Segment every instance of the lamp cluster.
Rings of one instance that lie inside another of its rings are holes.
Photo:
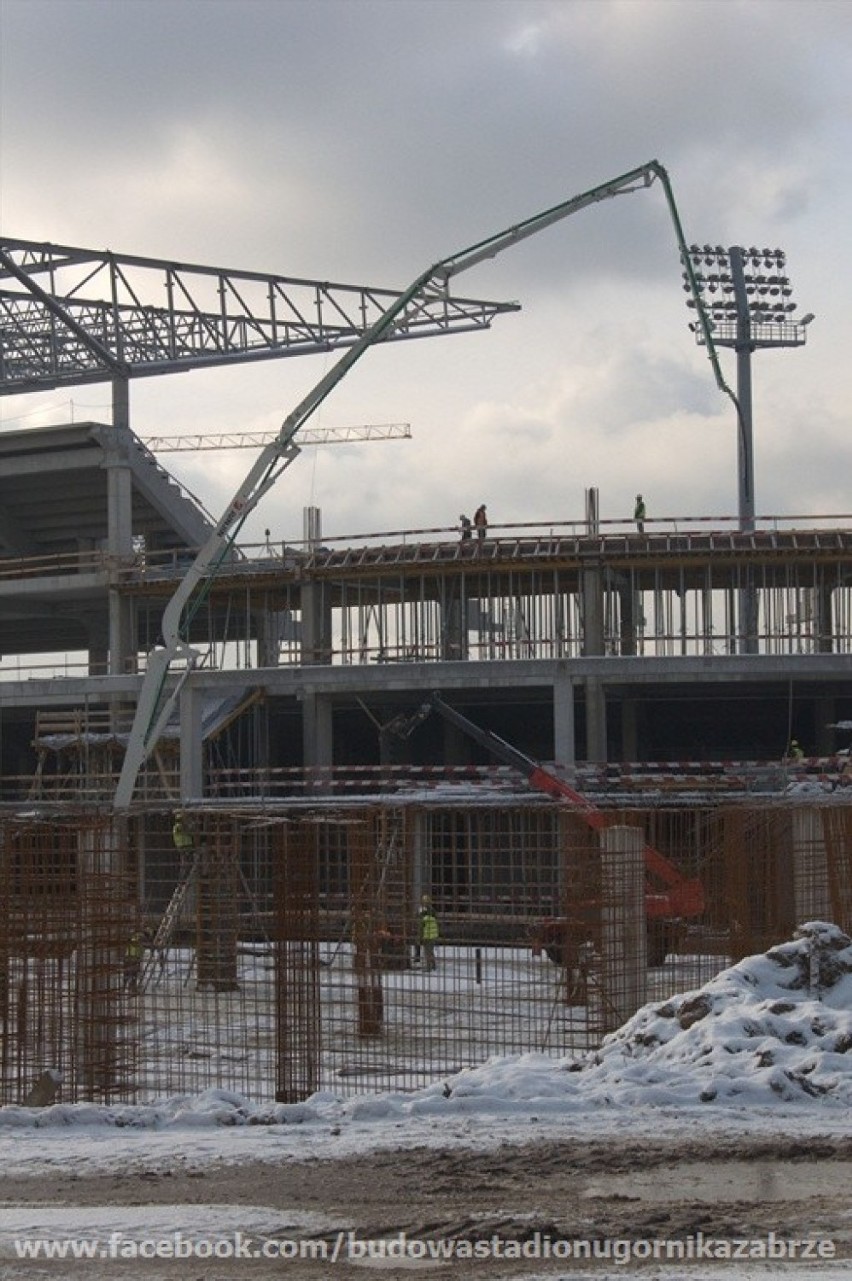
[[[783,250],[756,247],[728,250],[721,246],[689,245],[689,256],[694,278],[709,318],[715,323],[736,322],[740,310],[735,279],[736,266],[732,266],[732,254],[737,253],[740,260],[745,303],[749,319],[758,323],[794,323],[792,314],[798,305],[792,300],[792,286],[784,271],[786,259]],[[688,274],[684,272],[684,289],[691,294],[692,288]],[[695,298],[689,297],[688,307],[696,308]]]

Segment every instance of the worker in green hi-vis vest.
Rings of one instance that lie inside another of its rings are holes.
[[[423,955],[424,965],[427,970],[436,970],[435,947],[440,935],[438,921],[428,896],[423,896],[418,918],[419,928],[419,941]]]
[[[194,837],[186,823],[183,814],[179,812],[175,814],[172,830],[173,843],[180,857],[180,876],[186,875],[190,869],[194,850]]]

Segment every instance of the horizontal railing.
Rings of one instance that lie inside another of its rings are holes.
[[[505,765],[419,766],[354,765],[317,768],[283,767],[215,769],[208,772],[203,801],[238,804],[346,803],[350,800],[396,797],[403,802],[442,806],[476,796],[477,802],[513,795],[539,796],[520,773]],[[549,767],[600,807],[654,798],[656,803],[692,803],[697,799],[754,796],[778,797],[812,794],[814,798],[852,802],[852,777],[846,753],[801,759],[582,763]],[[118,742],[111,746],[83,735],[53,751],[49,739],[39,745],[40,770],[34,775],[4,775],[0,781],[0,802],[18,804],[25,800],[85,807],[111,801],[122,761]],[[178,758],[168,755],[140,779],[138,803],[171,806],[181,792]]]
[[[0,580],[28,579],[58,575],[105,573],[115,569],[130,578],[165,575],[170,578],[184,573],[193,562],[197,550],[192,547],[162,551],[136,551],[125,557],[117,557],[102,549],[24,556],[0,556]],[[257,543],[241,543],[237,549],[239,559],[230,567],[244,572],[248,566],[278,561],[293,568],[304,558],[317,552],[369,546],[444,544],[460,540],[458,525],[379,530],[324,535],[320,544],[304,540],[267,540]],[[635,521],[626,517],[601,519],[592,527],[582,520],[553,520],[497,523],[489,525],[486,540],[548,539],[598,537],[604,540],[635,532]],[[645,518],[645,535],[705,533],[714,532],[736,535],[741,533],[739,516],[707,516],[682,515]],[[852,530],[852,514],[773,514],[754,517],[754,533],[801,531]]]

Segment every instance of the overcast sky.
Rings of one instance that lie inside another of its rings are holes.
[[[756,506],[764,514],[851,512],[852,398],[849,233],[852,222],[852,3],[847,0],[0,0],[0,220],[7,235],[146,255],[401,289],[436,259],[654,158],[668,169],[688,241],[783,247],[800,311],[816,313],[805,348],[757,353],[754,359]],[[458,294],[521,301],[522,314],[501,318],[490,332],[402,343],[368,353],[313,419],[319,427],[410,421],[414,440],[307,449],[257,511],[246,533],[298,537],[305,503],[321,505],[326,534],[451,524],[485,500],[493,523],[581,519],[585,487],[599,486],[603,517],[628,515],[641,488],[651,516],[733,515],[737,503],[735,414],[689,330],[676,243],[660,184],[579,213],[457,280]],[[335,359],[317,356],[131,383],[131,424],[140,435],[274,429]],[[69,419],[109,419],[109,386],[0,400],[2,426],[12,429]],[[163,455],[163,461],[218,515],[253,460],[248,451]],[[721,352],[723,371],[735,383],[734,355]]]

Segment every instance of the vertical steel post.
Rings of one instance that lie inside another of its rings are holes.
[[[753,531],[755,514],[751,357],[754,348],[744,271],[743,250],[738,246],[731,246],[728,251],[736,308],[737,397],[739,408],[738,459],[738,482],[740,530]]]
[[[739,525],[741,532],[753,532],[755,527],[755,509],[751,358],[754,346],[744,270],[743,249],[738,246],[731,246],[728,251],[736,309],[736,334],[735,347],[737,363],[738,439],[738,505]],[[751,570],[747,567],[745,571],[747,580],[739,593],[739,640],[741,653],[758,653],[758,621],[757,594],[751,578]]]

